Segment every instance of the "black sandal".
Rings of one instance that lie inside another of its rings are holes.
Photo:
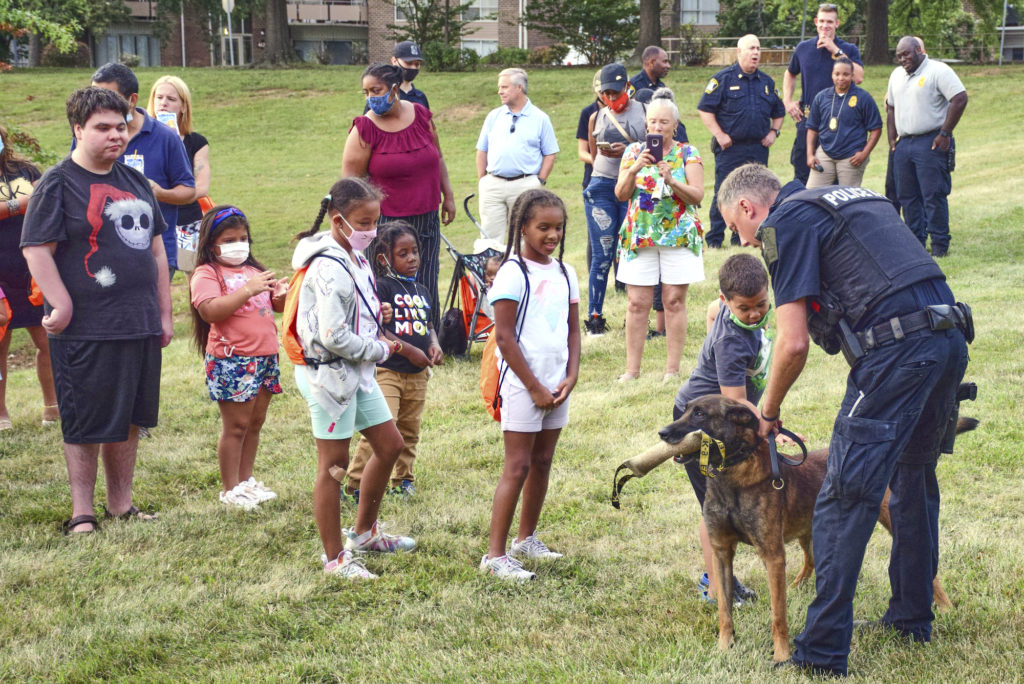
[[[84,514],[69,519],[62,522],[61,529],[65,536],[73,534],[73,529],[79,525],[89,523],[94,527],[87,532],[75,533],[76,534],[90,534],[99,530],[99,524],[98,520],[94,515]]]
[[[104,518],[108,520],[132,521],[147,522],[153,521],[157,519],[157,513],[143,512],[137,507],[133,505],[124,513],[117,515],[111,513],[104,504]]]

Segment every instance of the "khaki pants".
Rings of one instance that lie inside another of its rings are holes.
[[[851,165],[849,158],[836,160],[831,158],[825,154],[823,148],[819,145],[816,151],[815,155],[823,168],[823,173],[811,168],[806,188],[820,187],[835,184],[845,186],[860,187],[863,177],[869,159],[858,167]]]
[[[486,173],[478,182],[479,207],[481,218],[481,227],[486,236],[503,244],[506,242],[508,227],[508,216],[515,201],[522,192],[542,185],[536,175],[528,175],[520,179],[508,181]]]
[[[411,374],[402,373],[385,368],[377,368],[377,382],[381,389],[397,427],[405,442],[405,446],[399,455],[393,470],[391,480],[392,486],[399,486],[403,480],[413,480],[412,466],[415,458],[425,400],[428,375],[427,370]],[[372,449],[367,440],[361,438],[348,471],[348,488],[357,490],[360,486],[361,475],[372,453]]]

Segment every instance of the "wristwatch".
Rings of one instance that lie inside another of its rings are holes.
[[[951,138],[951,132],[943,131],[945,130],[941,130],[940,129],[939,134],[940,135],[947,138]]]
[[[546,179],[543,179],[538,176],[538,178],[539,182],[543,185],[546,185]]]
[[[833,59],[837,59],[840,57],[845,56],[845,54],[841,48],[839,48],[833,55]]]
[[[781,129],[778,129],[772,128],[771,131],[775,133],[777,137],[781,135]]]

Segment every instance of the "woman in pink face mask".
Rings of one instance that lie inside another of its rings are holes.
[[[593,164],[591,180],[584,192],[584,200],[591,254],[589,268],[589,298],[588,313],[583,325],[589,335],[603,335],[608,325],[602,314],[609,273],[615,256],[618,232],[626,213],[627,203],[617,199],[614,192],[622,155],[628,144],[646,139],[645,106],[631,99],[631,89],[625,67],[619,64],[611,64],[602,68],[597,84],[598,97],[605,106],[593,114],[588,125],[588,141]]]

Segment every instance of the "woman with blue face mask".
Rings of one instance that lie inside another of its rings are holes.
[[[406,71],[400,66],[375,62],[362,74],[362,88],[368,107],[366,114],[355,118],[344,147],[341,177],[365,177],[383,192],[380,223],[400,218],[414,227],[421,247],[421,263],[416,279],[430,291],[433,302],[438,301],[437,283],[440,242],[440,223],[449,224],[455,217],[454,198],[430,111],[421,105],[401,99],[398,92]],[[429,313],[435,329],[440,323],[437,309]]]

